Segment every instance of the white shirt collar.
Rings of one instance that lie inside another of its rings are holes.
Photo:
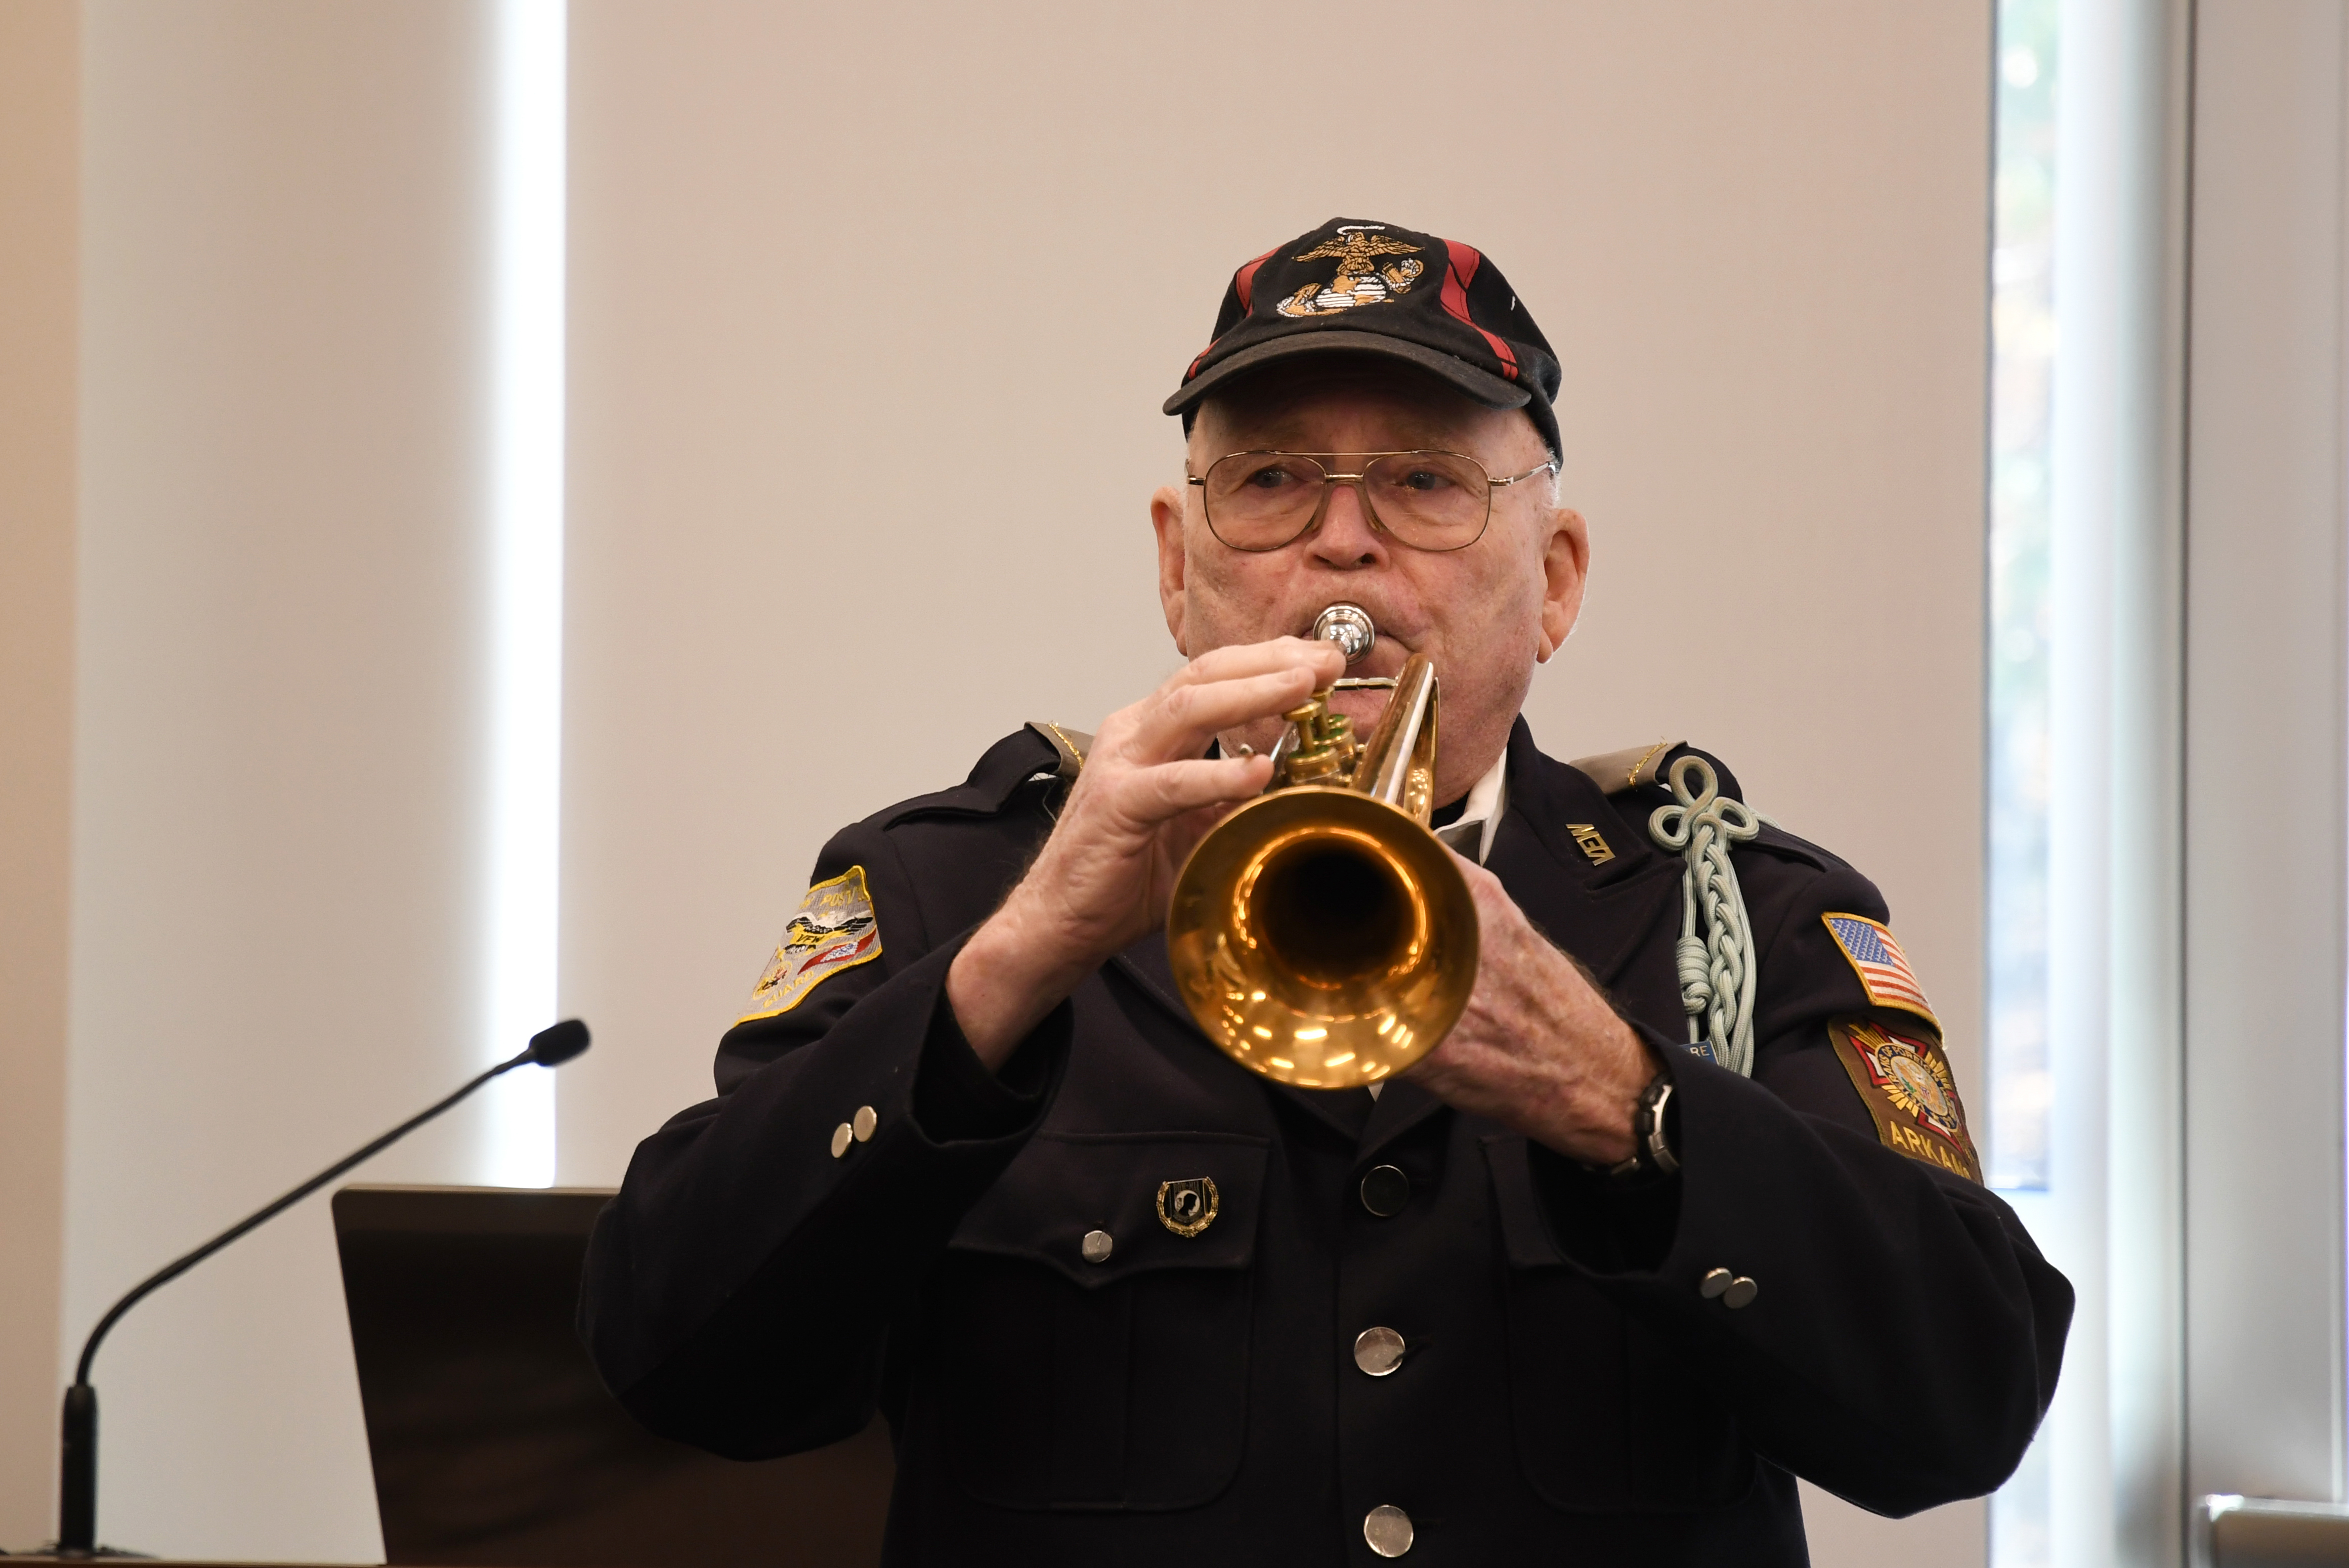
[[[1473,786],[1464,804],[1462,814],[1454,823],[1434,829],[1435,836],[1449,847],[1464,854],[1474,834],[1475,857],[1481,866],[1488,858],[1494,837],[1506,805],[1506,748],[1488,772]]]
[[[1433,829],[1439,840],[1456,852],[1474,840],[1476,860],[1481,866],[1488,857],[1495,831],[1506,808],[1506,749],[1488,772],[1473,786],[1466,798],[1460,817],[1451,824]],[[1374,1101],[1378,1098],[1384,1084],[1378,1081],[1367,1085]]]

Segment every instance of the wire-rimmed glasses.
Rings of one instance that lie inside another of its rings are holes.
[[[1420,451],[1361,454],[1358,472],[1335,472],[1312,454],[1265,451],[1227,453],[1187,483],[1202,490],[1206,519],[1214,535],[1229,548],[1254,553],[1276,550],[1315,530],[1325,515],[1331,488],[1341,483],[1355,486],[1370,523],[1404,545],[1425,551],[1449,552],[1475,544],[1487,526],[1495,491],[1558,468],[1555,459],[1516,475],[1494,479],[1474,457],[1449,452]]]

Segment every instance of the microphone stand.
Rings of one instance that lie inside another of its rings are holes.
[[[66,1390],[63,1402],[59,1530],[54,1554],[61,1558],[135,1557],[139,1554],[95,1545],[98,1420],[97,1393],[89,1379],[95,1355],[107,1333],[140,1301],[326,1184],[452,1107],[498,1076],[524,1064],[553,1067],[585,1052],[591,1039],[585,1023],[574,1019],[561,1022],[533,1035],[524,1051],[475,1076],[451,1094],[315,1176],[148,1277],[120,1298],[96,1324],[80,1353],[74,1383]]]

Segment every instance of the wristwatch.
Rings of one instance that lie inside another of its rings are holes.
[[[1677,1172],[1680,1163],[1671,1148],[1666,1125],[1666,1109],[1672,1093],[1672,1083],[1667,1073],[1661,1070],[1641,1091],[1637,1102],[1633,1124],[1635,1148],[1632,1157],[1609,1168],[1609,1178],[1620,1179],[1651,1174],[1663,1176]]]

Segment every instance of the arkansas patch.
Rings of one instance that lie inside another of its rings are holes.
[[[841,877],[810,887],[753,992],[748,1010],[736,1023],[781,1014],[795,1006],[823,981],[838,972],[880,957],[884,950],[862,866],[854,866]]]
[[[1876,1005],[1904,1010],[1921,1015],[1939,1031],[1940,1023],[1889,927],[1865,916],[1829,912],[1821,919],[1853,968],[1869,1001]]]
[[[1952,1075],[1938,1039],[1921,1032],[1913,1035],[1898,1033],[1869,1019],[1853,1017],[1831,1020],[1827,1029],[1836,1054],[1866,1104],[1884,1146],[1980,1183],[1982,1179],[1978,1155],[1970,1137]]]

